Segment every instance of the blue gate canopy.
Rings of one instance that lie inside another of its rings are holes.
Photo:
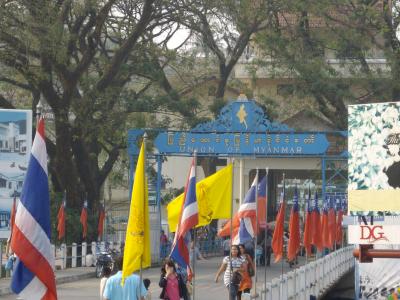
[[[193,153],[196,149],[199,155],[206,154],[229,155],[235,154],[246,155],[258,155],[262,156],[277,155],[322,155],[330,145],[324,134],[303,134],[294,134],[252,133],[209,133],[177,132],[165,132],[159,134],[155,141],[155,145],[161,154],[170,154]]]
[[[244,101],[238,100],[229,103],[221,110],[217,120],[203,123],[198,125],[190,131],[182,131],[156,130],[160,132],[153,143],[161,155],[190,155],[196,150],[199,155],[221,156],[246,155],[265,157],[274,156],[322,156],[327,154],[330,147],[330,140],[327,135],[338,132],[296,132],[284,124],[270,121],[265,115],[263,109],[253,101],[246,100]],[[136,144],[137,138],[143,134],[144,129],[133,129],[129,131],[128,144],[128,151],[130,155],[138,154],[138,148]],[[345,138],[345,133],[339,132],[341,136]]]

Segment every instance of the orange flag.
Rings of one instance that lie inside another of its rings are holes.
[[[323,250],[322,225],[321,224],[321,218],[318,205],[318,196],[317,191],[315,191],[314,202],[314,206],[311,214],[313,227],[312,228],[312,244],[317,247],[318,252]]]
[[[58,225],[57,223],[58,239],[61,240],[65,235],[65,200],[63,200],[60,206],[57,217]]]
[[[313,227],[312,220],[313,220],[310,202],[311,198],[311,191],[309,187],[309,189],[307,201],[307,209],[305,222],[304,227],[303,242],[305,249],[307,255],[310,256],[312,253],[312,231]]]
[[[336,242],[339,246],[340,245],[342,244],[343,230],[342,228],[343,214],[342,200],[340,197],[339,201],[340,199],[338,210],[338,215],[336,225]]]
[[[285,194],[285,187],[284,185],[283,191],[281,195],[280,206],[276,219],[275,227],[272,240],[272,248],[275,258],[275,262],[278,262],[283,256],[284,233],[284,229],[285,209],[285,204],[284,200]]]
[[[300,250],[300,234],[299,215],[298,194],[297,185],[295,188],[293,206],[291,212],[289,224],[289,232],[288,251],[287,255],[288,261],[294,261],[297,255]]]
[[[322,243],[324,248],[328,248],[330,247],[329,240],[329,236],[328,217],[328,213],[327,204],[328,203],[324,202],[322,214],[321,219],[322,238]]]
[[[105,215],[105,211],[103,205],[100,205],[99,212],[98,229],[98,237],[100,240],[101,236],[102,238],[104,225]]]
[[[84,205],[82,209],[80,218],[80,222],[82,225],[82,235],[83,239],[85,239],[87,235],[87,201],[84,201]]]
[[[331,198],[328,198],[329,211],[328,212],[328,225],[329,237],[328,241],[329,245],[329,249],[333,250],[336,239],[336,214],[334,206],[334,204]]]

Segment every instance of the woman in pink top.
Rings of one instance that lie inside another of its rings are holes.
[[[159,285],[162,289],[161,296],[160,294],[160,299],[171,300],[178,300],[182,298],[187,299],[187,291],[186,286],[181,275],[176,272],[176,268],[174,262],[171,260],[167,259],[164,264],[161,270],[161,276],[160,280]]]

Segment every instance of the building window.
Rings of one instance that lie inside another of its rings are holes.
[[[278,84],[277,87],[277,95],[284,96],[289,96],[294,94],[294,86],[291,84]]]

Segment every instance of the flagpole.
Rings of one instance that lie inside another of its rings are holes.
[[[267,274],[267,243],[268,233],[267,231],[268,227],[267,223],[268,225],[268,178],[269,168],[265,168],[266,172],[265,178],[266,180],[265,193],[266,200],[265,198],[265,221],[264,240],[264,289],[266,288]]]
[[[305,231],[304,231],[306,224],[306,218],[310,217],[312,217],[308,215],[309,207],[308,207],[310,203],[311,194],[310,189],[311,181],[310,179],[309,186],[309,191],[307,195],[307,204],[305,200],[304,211],[304,218],[303,235],[303,245],[304,243],[305,238],[304,235]],[[307,250],[304,244],[305,256],[305,263],[308,264],[308,254]]]
[[[255,238],[254,245],[255,243],[254,252],[254,257],[256,258],[257,247],[258,243],[258,198],[258,194],[259,170],[257,167],[256,172],[256,177],[257,177],[255,193],[256,215],[255,220],[256,218],[255,227]],[[254,295],[257,296],[257,259],[255,259],[254,270],[255,275],[254,278]]]
[[[280,297],[281,297],[283,293],[282,288],[283,288],[282,284],[284,264],[284,246],[285,248],[284,242],[285,230],[283,230],[283,233],[282,240],[283,238],[282,249],[283,247],[282,251],[281,268],[281,272],[280,289]],[[283,173],[283,179],[282,177],[283,187],[283,191],[282,204],[280,205],[284,205],[285,197],[285,173]],[[283,215],[283,229],[284,227],[285,219],[285,215]]]
[[[231,248],[233,244],[233,206],[234,200],[233,202],[234,194],[234,164],[235,160],[236,159],[232,158],[232,177],[231,196],[231,202],[230,221],[230,249],[229,253],[230,267],[230,279],[229,281],[231,284],[232,280],[233,271],[232,268],[232,257]]]
[[[144,180],[146,180],[146,145],[147,137],[148,137],[146,132],[144,132],[143,137],[143,147],[144,165]],[[142,265],[143,261],[143,254],[141,254],[140,261],[140,280],[139,284],[142,284],[143,280],[143,269]],[[143,197],[144,204],[143,207],[145,207],[146,203],[146,197]],[[144,193],[145,195],[146,193],[145,188],[146,190],[146,184],[143,185]]]
[[[192,280],[192,290],[193,300],[195,300],[195,291],[196,271],[196,258],[197,260],[196,253],[196,241],[197,231],[195,227],[193,229],[193,244],[192,255],[193,259],[192,264],[192,271],[193,275]],[[197,150],[195,150],[193,154],[194,174],[195,182],[197,182]]]
[[[67,239],[66,234],[67,236],[67,233],[66,218],[67,220],[66,215],[66,206],[67,198],[66,189],[64,192],[63,202],[64,208],[64,215],[65,213],[64,218],[64,243],[66,248]]]

